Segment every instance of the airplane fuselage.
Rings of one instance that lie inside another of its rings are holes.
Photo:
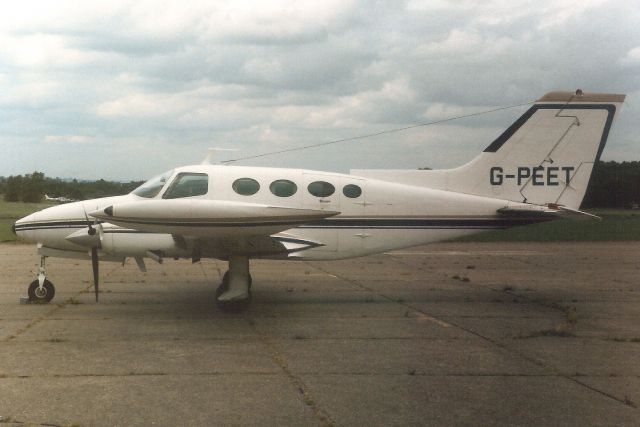
[[[105,260],[158,254],[163,257],[192,257],[196,248],[200,257],[228,257],[236,249],[238,238],[244,236],[250,245],[252,236],[269,234],[300,241],[318,243],[314,247],[292,252],[273,247],[257,248],[253,257],[283,257],[308,260],[348,258],[453,238],[486,230],[536,222],[541,218],[508,217],[496,211],[506,206],[504,200],[444,191],[341,174],[307,170],[206,165],[179,167],[172,172],[159,192],[152,197],[142,197],[135,194],[76,202],[49,208],[26,217],[16,223],[16,231],[20,239],[40,244],[42,252],[57,256],[88,257],[86,245],[79,244],[68,237],[76,233],[83,235],[88,225],[97,221],[86,214],[114,206],[131,206],[135,213],[136,206],[148,206],[143,202],[162,201],[184,207],[163,220],[166,232],[161,233],[143,230],[145,225],[130,218],[131,224],[124,222],[124,226],[105,224],[100,254]],[[331,216],[309,220],[292,228],[270,223],[262,213],[258,216],[244,215],[253,223],[237,221],[233,224],[223,222],[230,216],[214,203],[240,207],[257,205],[273,209],[284,208],[294,211],[283,222],[291,222],[302,212],[328,212]],[[192,175],[206,181],[206,193],[193,196],[185,195],[167,199],[167,193],[176,177]],[[256,183],[249,190],[238,189],[238,181]],[[200,205],[204,212],[201,219],[194,224],[193,215]],[[197,243],[202,236],[207,238],[206,244]],[[158,220],[150,227],[157,230]],[[117,224],[123,218],[113,218]]]

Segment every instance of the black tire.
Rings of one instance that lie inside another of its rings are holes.
[[[52,282],[46,279],[45,279],[41,291],[39,288],[39,281],[35,280],[29,285],[28,289],[28,293],[29,301],[36,303],[48,303],[54,298],[55,294],[55,288]]]

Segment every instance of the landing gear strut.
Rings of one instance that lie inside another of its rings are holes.
[[[38,278],[31,283],[28,288],[28,296],[30,302],[47,303],[51,301],[55,294],[55,288],[52,282],[50,282],[46,277],[45,264],[46,256],[40,256],[40,263],[39,267]]]
[[[216,291],[216,302],[219,309],[226,312],[241,312],[247,310],[251,301],[251,285],[252,279],[249,270],[249,259],[245,256],[232,256],[229,260],[229,270],[224,274],[222,282]]]

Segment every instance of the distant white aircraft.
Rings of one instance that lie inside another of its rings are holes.
[[[45,200],[50,201],[56,201],[62,203],[67,203],[74,202],[77,200],[59,196],[61,197],[51,197],[45,194]]]
[[[444,240],[489,230],[537,223],[553,219],[564,213],[578,213],[595,162],[600,158],[615,115],[624,101],[625,95],[575,92],[547,93],[473,160],[458,168],[447,170],[358,170],[348,174],[292,169],[203,165],[179,167],[151,179],[128,195],[75,202],[42,210],[17,221],[13,228],[20,240],[37,243],[40,265],[38,277],[28,288],[29,298],[34,301],[51,301],[55,291],[44,270],[47,256],[92,259],[96,302],[98,298],[98,260],[123,262],[128,257],[134,258],[141,270],[145,270],[144,257],[160,262],[165,258],[191,258],[194,262],[204,257],[228,260],[228,270],[216,292],[217,305],[223,310],[236,311],[247,309],[251,299],[250,259],[332,260],[355,257]]]

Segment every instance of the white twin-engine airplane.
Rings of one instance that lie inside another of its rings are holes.
[[[332,260],[355,257],[445,240],[488,230],[531,224],[551,220],[565,213],[578,213],[595,162],[600,158],[614,117],[624,100],[625,95],[552,91],[541,98],[478,156],[463,166],[448,170],[359,170],[346,174],[295,169],[201,165],[180,167],[153,178],[128,195],[75,202],[48,208],[18,220],[13,227],[20,240],[37,243],[40,266],[38,277],[28,287],[29,300],[47,302],[53,298],[55,290],[45,273],[45,258],[66,257],[92,260],[96,301],[98,297],[98,260],[123,262],[128,257],[134,258],[141,270],[145,271],[144,257],[160,262],[165,258],[190,258],[194,261],[207,257],[228,260],[228,270],[216,292],[217,303],[221,310],[238,311],[248,308],[251,298],[250,259]]]
[[[67,203],[76,201],[76,200],[64,197],[51,197],[46,194],[45,195],[45,200],[50,201],[54,201],[62,203]]]

